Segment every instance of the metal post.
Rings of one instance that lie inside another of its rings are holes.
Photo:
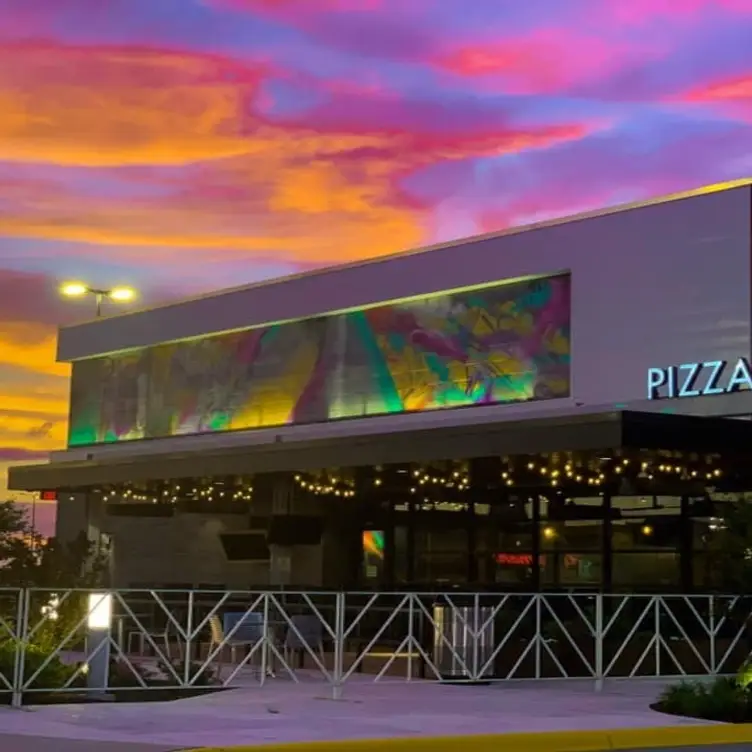
[[[535,598],[536,629],[535,636],[535,679],[541,679],[541,650],[542,630],[541,595],[536,593]]]
[[[714,606],[715,602],[715,598],[712,594],[709,598],[709,631],[710,645],[709,647],[710,653],[709,657],[710,661],[711,675],[717,675],[716,654],[716,640],[715,617],[715,610]]]
[[[102,293],[97,292],[95,293],[96,309],[96,316],[97,318],[101,317],[103,297]]]
[[[19,594],[17,609],[15,637],[14,677],[13,675],[11,706],[19,709],[23,703],[24,668],[25,658],[25,649],[28,633],[28,622],[30,590],[21,590]]]
[[[603,593],[596,594],[595,623],[595,670],[596,678],[595,689],[599,692],[603,690],[604,680],[604,667],[603,663],[604,655],[603,651],[604,645],[604,612]]]
[[[263,636],[261,650],[260,685],[264,686],[268,670],[269,630],[269,592],[263,595],[264,600],[263,615]]]
[[[480,594],[475,592],[473,606],[473,619],[472,646],[472,667],[470,680],[473,682],[478,682],[482,679],[479,673],[480,669],[479,662],[479,650],[480,628]]]
[[[344,664],[345,616],[346,600],[346,596],[344,592],[336,593],[335,600],[335,615],[333,668],[332,675],[332,700],[341,700],[343,688]]]
[[[660,659],[661,641],[660,601],[660,596],[655,596],[654,599],[655,609],[654,614],[655,646],[655,662],[656,676],[661,677],[661,663]]]
[[[194,590],[188,591],[188,609],[185,628],[186,641],[185,646],[184,679],[184,683],[187,687],[191,679],[192,653],[193,610],[194,606]]]

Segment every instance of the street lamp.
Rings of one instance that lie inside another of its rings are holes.
[[[127,302],[133,300],[136,295],[135,290],[129,287],[121,286],[108,289],[104,289],[94,288],[80,282],[67,282],[60,286],[60,293],[66,297],[82,297],[88,295],[94,295],[96,302],[96,316],[101,317],[102,303],[105,298],[116,302]]]

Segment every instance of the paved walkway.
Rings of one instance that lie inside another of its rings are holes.
[[[0,734],[0,749],[4,752],[172,752],[173,747],[115,742],[88,741],[21,735],[14,735]]]
[[[684,725],[696,725],[700,722],[653,713],[648,707],[663,687],[656,681],[618,681],[607,683],[602,692],[595,692],[592,681],[506,683],[488,686],[448,686],[425,682],[374,683],[354,680],[345,687],[343,700],[329,700],[330,689],[322,683],[297,683],[275,678],[262,687],[248,687],[167,703],[62,705],[20,710],[0,709],[0,730],[9,735],[37,735],[57,739],[72,739],[156,745],[156,750],[203,746],[344,739],[571,730],[589,730]],[[116,748],[101,747],[108,752],[122,752]],[[61,752],[63,748],[57,743],[54,750]],[[14,748],[0,745],[3,752]],[[33,751],[46,749],[38,744]]]

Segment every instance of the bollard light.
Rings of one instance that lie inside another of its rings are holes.
[[[108,593],[91,593],[88,597],[88,618],[87,625],[90,630],[109,630],[112,620],[112,596]]]
[[[89,696],[93,699],[109,699],[107,692],[109,673],[111,629],[112,619],[112,594],[105,592],[93,592],[88,595],[87,633],[86,646],[87,664],[86,677]]]

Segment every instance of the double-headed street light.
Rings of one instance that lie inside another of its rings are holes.
[[[96,303],[96,316],[101,317],[103,300],[108,299],[117,302],[128,302],[134,299],[136,295],[135,290],[129,287],[120,286],[109,289],[102,289],[94,288],[80,282],[66,282],[60,288],[61,294],[66,297],[82,297],[88,295],[94,295]]]

